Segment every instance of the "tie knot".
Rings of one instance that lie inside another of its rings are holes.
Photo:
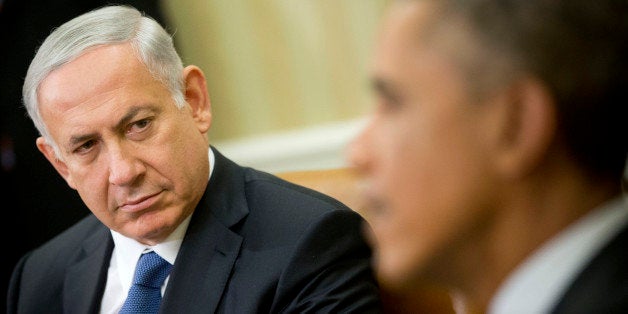
[[[142,254],[138,262],[135,273],[134,284],[145,286],[145,287],[160,288],[173,266],[153,251],[146,253]]]

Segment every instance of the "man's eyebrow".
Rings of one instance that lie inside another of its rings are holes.
[[[94,138],[96,135],[96,133],[90,133],[88,134],[84,134],[80,135],[72,136],[69,141],[69,147],[71,148],[90,139]]]
[[[379,93],[382,93],[388,89],[387,87],[387,83],[382,78],[378,77],[375,77],[371,79],[371,88],[375,91]]]
[[[399,94],[388,80],[384,79],[380,77],[375,77],[371,79],[371,87],[375,92],[383,97],[394,101],[398,101],[400,96]]]
[[[119,129],[123,128],[136,116],[142,111],[157,112],[157,108],[150,106],[149,107],[143,106],[135,106],[130,108],[126,114],[116,124],[114,128]],[[70,147],[72,147],[83,142],[93,138],[97,136],[97,133],[90,133],[86,134],[76,135],[70,138],[69,143]]]
[[[157,106],[153,105],[144,105],[140,106],[135,106],[131,107],[128,111],[120,120],[115,126],[114,128],[118,130],[124,129],[128,123],[132,121],[138,114],[142,112],[149,113],[159,113],[162,109]]]
[[[140,111],[145,110],[146,110],[146,107],[142,107],[134,106],[135,107],[131,107],[128,111],[120,120],[115,126],[115,129],[119,129],[124,128],[124,126],[128,124]],[[151,111],[153,110],[151,109],[147,109]]]

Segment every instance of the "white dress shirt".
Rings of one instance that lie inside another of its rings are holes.
[[[135,268],[141,254],[148,251],[154,251],[160,256],[171,264],[174,265],[179,250],[191,218],[191,216],[184,220],[166,240],[154,246],[147,246],[123,235],[115,231],[111,230],[114,246],[108,270],[106,286],[101,303],[100,313],[105,314],[117,314],[125,301],[131,286],[135,271]],[[209,150],[210,172],[210,178],[213,171],[215,157],[211,149]],[[165,280],[161,288],[162,296],[169,281],[169,275]]]
[[[628,204],[627,199],[619,197],[603,205],[582,218],[539,249],[525,261],[507,278],[491,301],[488,313],[493,314],[543,314],[551,311],[570,284],[585,266],[628,222]]]

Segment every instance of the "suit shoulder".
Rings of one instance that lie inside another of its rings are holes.
[[[40,256],[48,258],[56,257],[62,259],[72,255],[82,246],[86,239],[103,232],[108,232],[108,230],[94,215],[90,214],[89,215],[54,237],[33,250],[32,249],[31,259],[40,257]]]
[[[365,222],[362,216],[334,198],[322,193],[287,181],[271,174],[251,169],[247,169],[245,189],[246,199],[249,215],[243,225],[243,232],[251,232],[259,236],[264,235],[271,237],[276,241],[282,242],[288,240],[292,241],[312,228],[332,228],[341,227],[342,232],[353,233],[359,233],[359,226]],[[277,240],[284,235],[292,235],[289,239]]]
[[[245,175],[246,183],[247,197],[265,198],[278,199],[284,201],[288,204],[298,204],[306,207],[309,205],[314,206],[320,210],[346,210],[353,211],[340,201],[328,195],[310,188],[287,181],[272,174],[249,168],[248,167]]]
[[[628,256],[625,252],[628,245],[628,225],[625,225],[621,231],[595,256],[575,279],[559,303],[554,309],[554,313],[583,313],[587,312],[620,313],[628,312],[628,270],[626,266],[628,262]]]

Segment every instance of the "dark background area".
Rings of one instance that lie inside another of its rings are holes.
[[[37,149],[34,142],[38,134],[22,105],[21,98],[22,85],[28,66],[38,47],[53,28],[80,14],[113,2],[88,0],[0,0],[0,196],[3,218],[2,237],[6,244],[4,262],[10,268],[4,268],[1,275],[0,305],[6,310],[6,295],[12,269],[22,255],[53,237],[83,217],[90,213],[79,197],[77,192],[71,189]],[[114,3],[132,5],[166,25],[166,22],[157,1],[143,0],[127,0]]]

